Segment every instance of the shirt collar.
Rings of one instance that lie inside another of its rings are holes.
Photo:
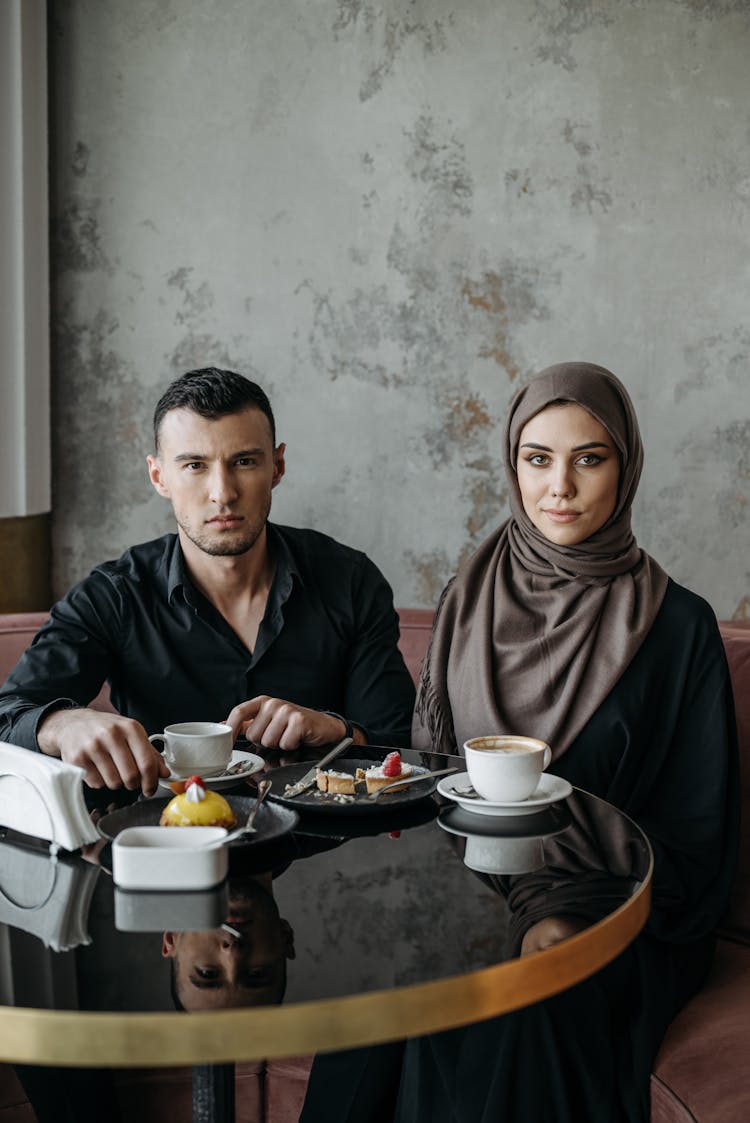
[[[268,544],[275,558],[276,564],[274,584],[288,593],[291,587],[293,577],[304,584],[300,570],[287,541],[280,529],[273,524],[266,523]],[[170,604],[176,591],[180,588],[185,596],[185,589],[193,589],[178,538],[176,534],[171,536],[171,553],[165,559],[167,578],[167,597]]]
[[[171,550],[165,557],[165,564],[167,579],[167,600],[171,604],[176,591],[183,588],[188,579],[184,560],[177,533],[169,536],[171,540],[170,544]]]
[[[295,578],[304,585],[300,570],[285,536],[279,527],[267,522],[267,532],[268,542],[276,563],[276,571],[275,582],[284,584],[283,579],[288,577],[291,585],[291,579]]]

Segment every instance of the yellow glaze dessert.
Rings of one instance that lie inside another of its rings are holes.
[[[227,800],[217,792],[206,789],[202,779],[198,777],[190,777],[184,784],[184,792],[173,797],[165,807],[160,818],[160,826],[221,826],[228,829],[236,825],[236,818]]]

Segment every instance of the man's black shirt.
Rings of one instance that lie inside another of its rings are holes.
[[[279,697],[306,707],[338,712],[363,729],[371,743],[408,745],[415,688],[397,646],[399,631],[391,590],[381,573],[365,555],[317,532],[268,524],[268,546],[275,563],[275,574],[254,649],[251,653],[221,615],[190,581],[177,536],[172,534],[129,549],[118,560],[102,564],[53,607],[50,618],[0,690],[0,739],[36,750],[38,723],[54,708],[89,705],[107,680],[113,705],[118,712],[139,721],[150,734],[170,724],[190,720],[224,720],[235,705],[259,695]]]

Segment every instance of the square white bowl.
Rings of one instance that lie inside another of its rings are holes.
[[[117,835],[112,844],[113,876],[116,885],[129,889],[193,890],[209,888],[218,884],[226,877],[228,866],[228,849],[220,843],[228,832],[222,827],[176,827],[145,826],[126,828]]]

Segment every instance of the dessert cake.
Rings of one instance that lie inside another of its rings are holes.
[[[228,829],[236,825],[236,818],[227,800],[217,792],[206,789],[202,777],[192,776],[183,783],[184,791],[174,796],[165,807],[160,818],[160,826],[220,826]]]
[[[390,784],[394,784],[400,779],[407,780],[413,773],[413,766],[402,762],[399,751],[395,751],[388,754],[383,762],[366,769],[358,767],[354,775],[350,773],[336,770],[317,770],[316,781],[318,791],[323,796],[332,796],[337,802],[352,802],[355,796],[360,795],[371,794]]]
[[[394,784],[398,779],[405,779],[411,776],[413,770],[411,765],[402,762],[399,752],[395,751],[387,755],[382,765],[375,765],[367,769],[357,768],[356,778],[358,782],[365,781],[368,795],[390,784]],[[399,789],[393,788],[394,792]]]
[[[333,770],[317,770],[316,781],[318,789],[322,792],[338,795],[355,795],[355,777],[351,774]]]

